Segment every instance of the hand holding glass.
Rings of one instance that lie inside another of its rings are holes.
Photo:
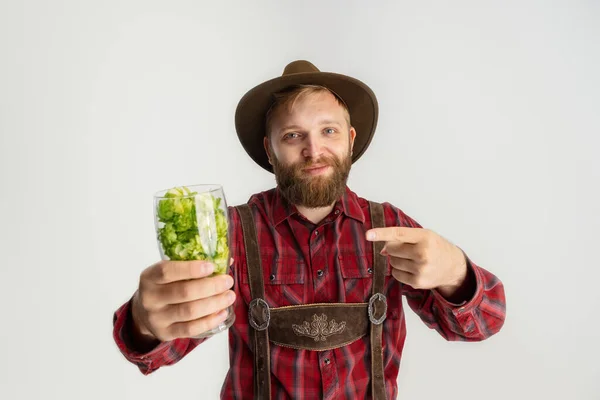
[[[199,260],[207,260],[214,264],[214,271],[211,276],[229,273],[230,256],[229,247],[228,211],[223,189],[220,185],[192,185],[164,190],[154,194],[154,208],[155,224],[159,249],[162,260],[180,261]],[[233,323],[235,319],[233,307],[229,306],[227,310],[228,316],[219,326],[203,333],[195,338],[205,338],[228,329]]]

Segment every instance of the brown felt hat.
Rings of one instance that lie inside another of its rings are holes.
[[[274,100],[273,94],[294,85],[307,84],[324,86],[339,96],[346,104],[349,110],[352,125],[356,131],[356,136],[353,150],[352,163],[360,158],[370,144],[376,128],[378,116],[378,105],[376,97],[372,90],[364,83],[352,77],[330,72],[322,72],[310,62],[303,60],[298,60],[287,65],[284,70],[282,76],[266,81],[247,92],[242,98],[238,104],[235,115],[235,126],[240,141],[245,150],[255,162],[269,172],[273,172],[263,145],[266,115]]]

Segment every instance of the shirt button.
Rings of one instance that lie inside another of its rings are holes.
[[[275,279],[275,275],[273,274],[271,274],[269,278],[271,280],[269,281],[274,281]]]
[[[337,215],[341,212],[340,211],[336,209],[335,212],[336,216]]]
[[[314,236],[318,236],[319,232],[318,230],[317,231],[316,230],[314,234],[316,235]]]
[[[325,365],[329,365],[330,363],[330,359],[328,358],[327,357],[324,361]]]
[[[373,272],[373,269],[372,268],[368,268],[367,272],[370,274],[374,273]]]
[[[317,274],[319,277],[323,276],[324,272],[323,271],[319,269],[317,272]]]

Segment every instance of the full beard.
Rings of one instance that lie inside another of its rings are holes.
[[[349,154],[341,160],[336,157],[323,157],[318,160],[310,160],[290,165],[284,165],[273,156],[273,168],[278,186],[283,196],[292,204],[309,208],[316,208],[329,206],[342,197],[345,192],[347,181],[351,167],[352,162],[351,155]],[[333,169],[329,176],[311,176],[301,171],[314,165],[328,165]]]

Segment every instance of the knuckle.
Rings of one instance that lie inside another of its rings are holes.
[[[204,309],[205,313],[209,314],[218,308],[221,302],[221,300],[220,296],[214,296],[207,299],[206,298],[207,301],[203,304],[205,305]]]
[[[179,317],[184,320],[190,319],[194,314],[194,305],[190,303],[179,304],[178,311]]]
[[[191,327],[189,323],[184,323],[186,324],[180,324],[179,328],[178,329],[178,335],[181,337],[188,337],[192,335],[192,332]]]
[[[154,264],[145,268],[140,275],[140,280],[146,280],[148,279],[155,273],[162,263],[162,261]]]
[[[178,289],[177,290],[178,294],[182,299],[186,299],[190,298],[191,294],[191,290],[192,291],[189,284],[180,284],[182,285],[178,285]]]
[[[401,238],[402,236],[402,228],[400,227],[395,227],[393,233],[396,238]]]
[[[153,266],[149,267],[148,267],[141,272],[139,279],[140,284],[148,279],[149,276],[152,270]]]
[[[154,302],[152,300],[151,296],[149,295],[147,291],[140,291],[139,296],[139,298],[140,304],[144,310],[151,310]]]
[[[226,298],[225,294],[220,294],[222,295],[212,297],[210,302],[207,305],[205,310],[207,315],[211,314],[217,311],[218,310],[226,307]]]
[[[180,267],[181,270],[185,271],[185,273],[187,276],[191,276],[192,274],[194,263],[191,261],[182,261]]]
[[[215,324],[213,323],[214,321],[214,317],[210,316],[211,317],[207,317],[203,318],[197,322],[196,328],[196,332],[202,333],[207,331],[211,329]]]
[[[222,292],[222,283],[220,279],[211,279],[210,288],[210,289],[214,295],[215,294]],[[219,277],[214,277],[217,278]]]
[[[190,336],[190,323],[186,322],[181,322],[179,323],[173,324],[169,329],[169,334],[174,338],[178,338]]]
[[[169,341],[181,337],[180,330],[180,324],[174,324],[164,329],[162,336],[163,336],[165,341]]]
[[[418,246],[415,251],[417,259],[422,262],[426,261],[427,255],[426,251],[425,251],[424,247]]]
[[[212,317],[205,317],[200,320],[196,321],[192,334],[196,336],[209,330],[212,328]]]
[[[187,337],[191,337],[197,334],[198,332],[198,327],[197,329],[198,323],[194,324],[190,323],[186,325],[185,332],[185,336]]]
[[[156,269],[155,273],[157,281],[163,281],[167,280],[168,276],[168,264],[164,263],[160,263],[156,265]]]

